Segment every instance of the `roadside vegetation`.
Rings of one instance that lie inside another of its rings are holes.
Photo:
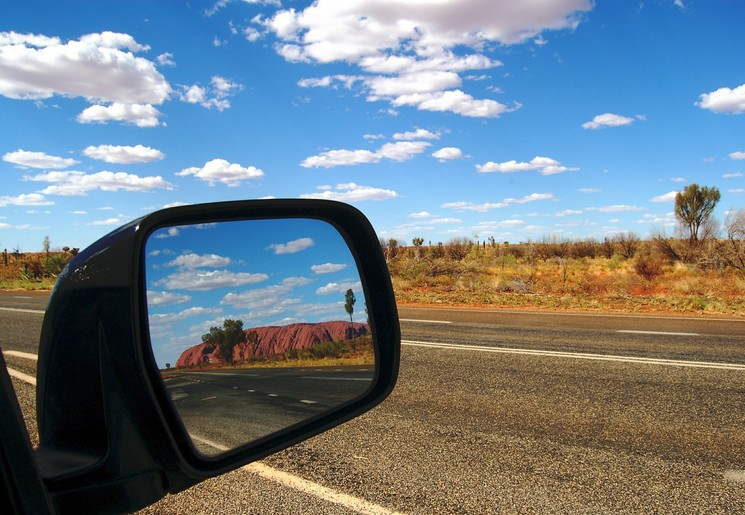
[[[718,190],[692,184],[677,195],[675,212],[679,222],[675,235],[667,235],[662,229],[644,241],[632,232],[622,232],[602,239],[568,240],[553,237],[518,243],[498,242],[491,238],[484,241],[475,238],[454,238],[445,243],[425,244],[423,238],[413,238],[409,246],[392,239],[381,241],[399,303],[406,304],[613,311],[632,312],[673,312],[745,315],[745,209],[730,211],[721,228],[710,215],[719,198]]]
[[[50,289],[54,286],[56,279],[70,260],[77,254],[79,249],[66,247],[55,250],[51,250],[49,237],[45,237],[43,241],[43,252],[27,253],[22,252],[17,248],[10,250],[4,249],[0,258],[0,289],[11,290],[43,290]]]

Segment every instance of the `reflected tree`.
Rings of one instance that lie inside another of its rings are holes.
[[[354,305],[356,303],[356,299],[354,293],[352,289],[348,289],[345,294],[345,310],[350,318],[350,323],[353,323],[353,319]]]

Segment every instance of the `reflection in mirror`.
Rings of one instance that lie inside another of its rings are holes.
[[[375,358],[359,274],[353,257],[343,238],[331,224],[313,219],[264,219],[159,228],[146,242],[147,300],[152,351],[174,406],[198,451],[207,456],[219,454],[312,418],[362,396],[372,384]]]

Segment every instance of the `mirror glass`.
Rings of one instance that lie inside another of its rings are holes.
[[[344,239],[331,224],[313,219],[264,219],[168,227],[157,230],[148,238],[145,251],[147,298],[152,351],[173,404],[198,451],[207,456],[219,454],[312,418],[361,396],[371,387],[375,366],[374,346],[367,320],[364,294],[355,261]]]

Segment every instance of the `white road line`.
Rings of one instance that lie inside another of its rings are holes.
[[[657,365],[662,366],[672,366],[745,371],[745,364],[690,361],[611,355],[538,350],[464,345],[402,340],[402,345],[437,348],[452,350],[463,350],[483,352],[527,355],[549,357],[557,357],[592,360]]]
[[[630,330],[618,330],[617,333],[637,334],[652,335],[680,336],[701,336],[697,333],[672,332],[654,331]]]
[[[424,323],[439,324],[451,324],[454,322],[450,321],[431,320],[419,319],[399,319],[400,322]]]
[[[5,355],[17,357],[31,360],[38,361],[38,355],[19,351],[9,350],[4,350],[3,353]]]
[[[6,367],[8,372],[10,376],[23,381],[32,385],[36,387],[36,378],[34,377],[13,369],[9,367]]]
[[[337,491],[286,472],[281,471],[259,462],[254,462],[242,467],[241,469],[300,492],[312,495],[325,501],[340,505],[361,514],[381,515],[386,514],[396,514],[400,513],[353,496]],[[194,435],[189,436],[195,441],[212,447],[221,451],[229,451],[230,448]]]
[[[22,308],[18,308],[0,307],[0,311],[21,312],[27,313],[44,314],[46,310],[28,309]]]

